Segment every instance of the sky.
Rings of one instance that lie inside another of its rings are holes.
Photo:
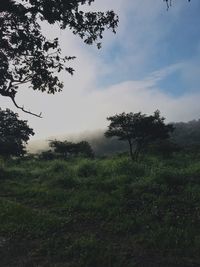
[[[99,51],[95,46],[89,46],[68,30],[62,31],[56,26],[43,25],[43,30],[49,38],[58,37],[62,46],[63,55],[76,56],[75,60],[68,64],[75,69],[75,73],[72,77],[67,73],[61,73],[60,78],[64,83],[64,88],[62,92],[55,95],[48,95],[44,93],[34,92],[26,87],[20,88],[17,98],[17,102],[33,112],[42,113],[42,119],[21,112],[14,107],[10,100],[4,97],[0,97],[0,107],[9,108],[19,113],[21,119],[27,120],[30,127],[34,129],[35,135],[32,139],[44,139],[48,137],[106,128],[108,124],[107,117],[122,112],[139,112],[151,114],[158,108],[167,122],[178,121],[187,121],[200,118],[200,29],[198,25],[200,25],[200,0],[193,0],[189,3],[185,0],[174,0],[173,5],[168,11],[163,0],[97,0],[89,9],[99,11],[114,10],[119,16],[119,26],[115,35],[109,31],[105,32],[102,42],[102,47]]]

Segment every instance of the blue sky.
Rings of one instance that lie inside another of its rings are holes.
[[[59,37],[64,55],[73,55],[77,56],[72,65],[76,71],[72,78],[64,72],[60,77],[64,82],[64,88],[63,92],[53,96],[31,91],[27,88],[22,88],[17,99],[19,103],[34,112],[43,113],[43,119],[39,119],[20,112],[20,117],[27,120],[36,133],[34,139],[46,138],[50,136],[60,135],[88,130],[103,129],[107,126],[106,117],[120,112],[139,112],[150,113],[159,108],[162,115],[166,117],[167,121],[186,121],[200,118],[200,23],[200,0],[193,0],[189,3],[185,0],[174,0],[171,8],[167,12],[165,3],[161,0],[97,0],[89,9],[104,11],[112,8],[118,14],[120,20],[116,35],[106,31],[102,44],[102,49],[98,50],[95,46],[87,46],[69,31],[60,31],[57,26],[53,28],[46,25],[43,28],[46,35],[50,38]],[[8,107],[17,112],[6,98],[0,98],[1,108]]]
[[[147,1],[141,1],[140,7],[136,8],[132,5],[127,13],[127,19],[124,24],[126,31],[122,31],[118,37],[113,42],[107,51],[102,53],[104,62],[112,66],[112,71],[108,75],[104,75],[100,81],[100,85],[110,85],[114,82],[118,83],[126,80],[139,79],[143,79],[151,72],[180,62],[185,63],[192,61],[199,57],[200,41],[200,32],[199,28],[200,22],[200,18],[199,14],[200,8],[200,1],[194,1],[190,4],[183,0],[174,1],[173,6],[167,11],[162,1],[150,1],[154,11],[152,11],[148,15],[148,10],[145,5]],[[163,90],[176,96],[187,91],[187,85],[182,74],[183,69],[180,69],[163,80],[160,84]],[[134,63],[141,53],[141,61],[139,65]],[[120,69],[118,61],[125,61],[124,67]]]

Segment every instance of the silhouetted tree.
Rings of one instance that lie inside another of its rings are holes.
[[[163,117],[160,117],[160,113],[157,109],[152,116],[148,116],[145,114],[141,114],[141,112],[135,113],[122,113],[118,115],[112,116],[107,118],[107,120],[111,121],[107,131],[105,133],[105,137],[111,137],[116,136],[120,140],[128,142],[129,146],[130,155],[133,160],[137,160],[140,153],[146,148],[148,144],[160,139],[165,139],[169,137],[169,133],[173,131],[174,128],[171,124],[165,125]]]
[[[77,150],[76,154],[79,154],[86,157],[92,158],[94,157],[94,153],[90,144],[86,141],[82,141],[80,142],[76,144],[75,143],[76,148],[76,152]]]
[[[46,151],[42,151],[39,155],[39,159],[46,160],[51,160],[55,159],[55,153],[54,153],[50,150]]]
[[[71,153],[73,152],[74,148],[73,149],[73,144],[72,142],[64,141],[54,140],[50,140],[49,145],[49,146],[54,149],[53,150],[56,154],[60,155],[65,158],[68,158]]]
[[[102,39],[102,35],[105,29],[111,29],[114,33],[118,23],[118,18],[113,11],[101,12],[86,12],[81,10],[82,6],[91,4],[94,0],[22,0],[0,0],[0,60],[1,64],[0,69],[0,95],[10,97],[15,105],[19,108],[28,113],[32,113],[19,106],[15,101],[15,97],[19,86],[29,83],[33,90],[38,90],[52,94],[62,90],[63,84],[59,80],[56,74],[64,69],[71,74],[73,74],[73,69],[64,64],[75,57],[62,57],[58,39],[50,40],[46,38],[41,30],[41,20],[51,24],[57,24],[62,29],[69,28],[73,33],[83,39],[86,44],[92,44],[95,42],[100,49],[99,39]]]
[[[85,141],[84,141],[77,143],[76,143],[65,141],[51,140],[49,144],[52,149],[53,147],[54,152],[64,158],[69,158],[73,156],[83,156],[92,158],[94,155],[93,151],[89,143]]]
[[[25,144],[28,142],[30,135],[34,135],[33,129],[29,128],[28,124],[27,126],[27,121],[21,120],[18,119],[18,114],[15,113],[8,109],[4,110],[0,109],[0,155],[5,156],[21,156],[25,154]]]

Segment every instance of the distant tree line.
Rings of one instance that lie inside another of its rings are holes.
[[[42,159],[49,160],[57,158],[66,159],[67,159],[79,156],[84,157],[92,158],[94,157],[94,153],[90,145],[87,141],[83,141],[76,143],[70,142],[66,140],[64,141],[54,140],[50,140],[49,143],[50,149],[52,150],[44,151],[40,154],[40,158]]]
[[[175,130],[172,135],[171,139],[174,143],[178,144],[181,148],[188,149],[193,149],[191,150],[198,149],[199,151],[200,147],[200,119],[198,120],[194,120],[187,122],[181,122],[173,123]]]
[[[140,112],[136,113],[122,113],[106,118],[110,123],[107,130],[104,134],[105,138],[101,135],[99,135],[93,139],[87,138],[83,141],[75,142],[71,142],[67,140],[62,141],[58,140],[49,140],[49,150],[41,152],[41,154],[36,156],[42,159],[49,160],[57,158],[68,159],[76,157],[83,157],[94,158],[94,154],[98,155],[105,155],[114,154],[121,152],[129,151],[130,156],[133,160],[137,160],[146,153],[156,153],[166,157],[170,156],[175,152],[182,150],[200,151],[200,120],[194,120],[186,123],[182,122],[170,124],[165,124],[165,119],[161,116],[158,110],[152,115],[147,115]],[[23,157],[27,154],[26,149],[26,145],[29,140],[30,136],[34,135],[34,131],[28,126],[27,121],[21,120],[19,119],[17,114],[8,109],[4,110],[0,109],[0,156],[7,157]]]

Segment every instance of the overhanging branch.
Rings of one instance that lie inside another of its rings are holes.
[[[22,110],[24,112],[37,117],[42,118],[41,114],[42,116],[42,113],[38,114],[32,112],[25,109],[24,108],[23,106],[19,106],[16,102],[14,97],[10,97],[12,101],[17,108]]]

